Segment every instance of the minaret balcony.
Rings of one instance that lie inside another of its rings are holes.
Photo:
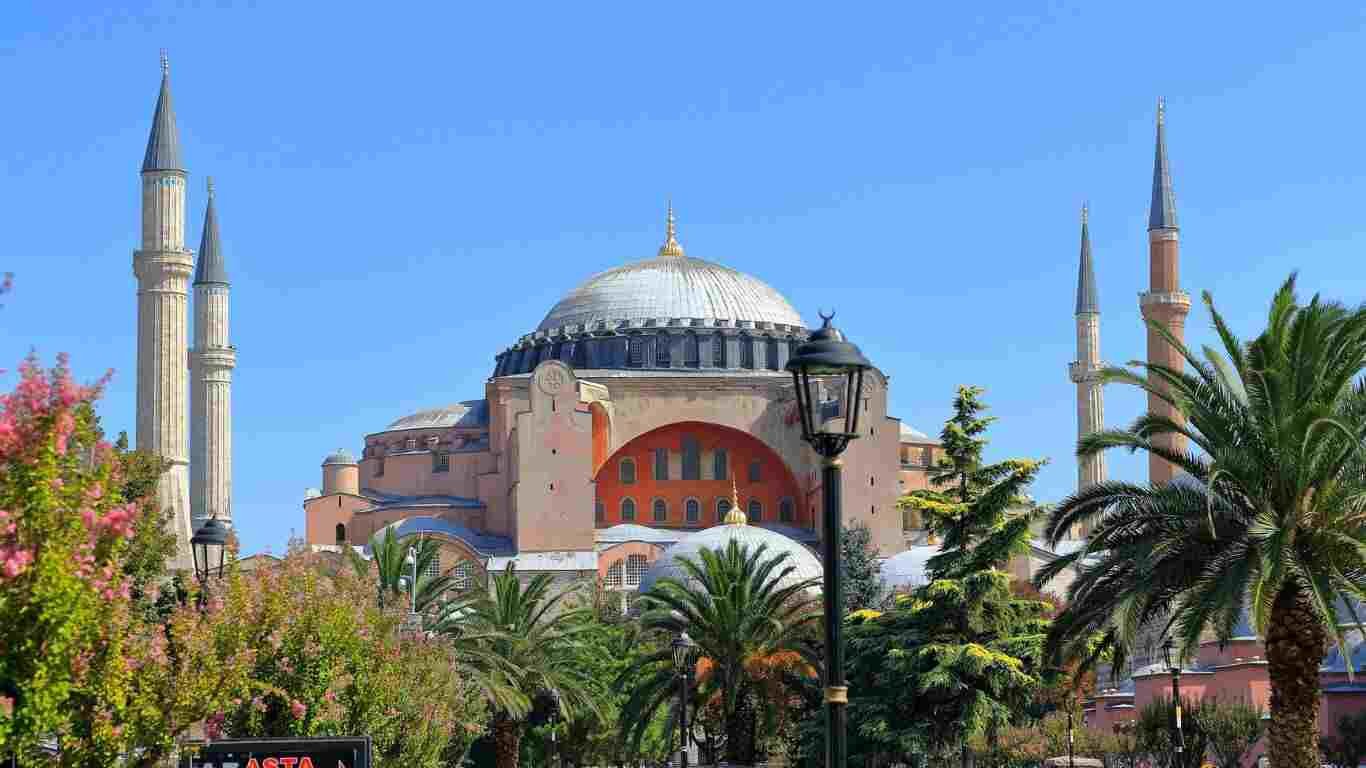
[[[1098,381],[1101,371],[1108,366],[1103,362],[1098,362],[1090,365],[1081,362],[1073,361],[1068,364],[1068,370],[1069,378],[1073,383],[1093,382]]]
[[[1190,295],[1184,291],[1179,290],[1166,292],[1140,292],[1139,297],[1140,308],[1146,309],[1150,307],[1165,306],[1178,307],[1188,312],[1191,304]]]

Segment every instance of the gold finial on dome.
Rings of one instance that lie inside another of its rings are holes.
[[[747,525],[747,517],[739,504],[738,490],[732,473],[732,492],[731,507],[725,517],[723,522],[728,525]]]
[[[682,247],[678,242],[676,238],[676,221],[670,200],[667,205],[666,226],[666,241],[660,248],[658,254],[662,257],[666,256],[681,257],[685,255]]]

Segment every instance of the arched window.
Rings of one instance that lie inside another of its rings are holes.
[[[754,349],[752,342],[752,338],[747,334],[741,334],[739,339],[740,353],[740,367],[751,370],[755,368]]]
[[[718,480],[724,480],[728,479],[728,457],[726,449],[722,448],[718,448],[714,450],[713,459],[713,479]]]
[[[621,506],[621,520],[624,522],[633,522],[636,517],[636,505],[633,499],[629,498],[622,499]]]
[[[694,498],[690,498],[685,501],[685,518],[687,523],[694,524],[700,522],[700,502]]]
[[[412,451],[416,450],[417,446],[417,438],[407,438],[405,442],[405,451]]]
[[[700,447],[696,438],[685,434],[681,441],[682,452],[681,459],[681,476],[683,480],[700,480]]]
[[[627,366],[637,368],[643,367],[644,363],[644,341],[640,335],[632,335],[628,341],[628,355]]]
[[[666,522],[668,518],[667,503],[662,499],[657,498],[653,502],[652,506],[653,522]]]
[[[622,458],[619,462],[619,481],[623,484],[634,484],[636,480],[635,464],[633,459],[629,458]]]
[[[601,500],[595,501],[595,523],[603,523],[605,520],[605,510],[604,505]]]
[[[625,575],[625,586],[629,588],[635,588],[639,587],[641,579],[647,568],[647,558],[643,555],[638,554],[628,555],[626,562]]]
[[[452,585],[457,591],[464,591],[469,589],[473,584],[473,577],[474,573],[473,564],[470,560],[463,560],[451,571]]]
[[[794,522],[794,506],[793,501],[789,498],[785,498],[780,501],[779,516],[779,521],[785,523],[790,523]]]
[[[765,344],[766,351],[765,358],[766,369],[778,371],[778,339],[771,337],[767,337]]]
[[[653,457],[654,457],[653,466],[653,478],[657,481],[667,481],[669,478],[669,456],[667,447],[659,447],[654,450]]]
[[[346,535],[346,528],[344,524],[338,523],[335,527],[335,541],[336,545],[341,546],[345,544],[347,540]]]
[[[732,505],[730,500],[725,498],[717,499],[716,506],[716,519],[718,523],[723,522]]]
[[[694,332],[689,331],[684,337],[683,342],[683,362],[685,367],[694,368],[700,367],[699,343],[697,336]]]
[[[748,482],[753,483],[757,483],[762,482],[762,463],[760,459],[755,458],[750,461],[748,469]]]
[[[757,523],[762,521],[763,509],[761,501],[757,499],[751,499],[749,503],[747,516],[749,522]]]
[[[622,561],[619,559],[609,566],[604,582],[604,588],[611,590],[620,590],[623,584],[623,573],[624,569]]]
[[[655,359],[656,367],[667,368],[671,366],[670,338],[668,332],[662,331],[656,336]]]
[[[726,368],[726,361],[725,338],[721,333],[716,333],[711,336],[712,350],[712,366],[718,368]]]

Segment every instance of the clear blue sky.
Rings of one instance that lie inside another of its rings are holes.
[[[0,270],[16,272],[16,288],[0,310],[0,366],[11,369],[32,346],[46,358],[67,350],[81,378],[118,369],[101,411],[110,433],[133,428],[135,291],[130,259],[138,238],[138,173],[157,89],[159,47],[169,48],[176,109],[191,182],[191,247],[198,247],[205,175],[214,175],[233,295],[236,524],[248,550],[282,549],[291,530],[302,530],[302,491],[318,483],[321,457],[412,410],[480,396],[496,352],[536,325],[555,300],[591,273],[653,254],[662,237],[664,198],[673,196],[687,253],[760,275],[814,322],[817,308],[838,308],[840,325],[892,379],[893,414],[937,434],[956,384],[982,384],[997,417],[990,454],[1051,457],[1034,494],[1053,501],[1074,487],[1074,398],[1064,367],[1072,358],[1079,205],[1090,199],[1106,359],[1125,362],[1145,349],[1135,296],[1147,285],[1146,233],[1156,97],[1168,98],[1170,148],[1182,231],[1184,287],[1210,290],[1240,332],[1257,330],[1268,296],[1291,269],[1301,269],[1304,287],[1357,303],[1366,288],[1366,154],[1362,150],[1363,13],[1356,4],[1205,7],[1203,3],[897,4],[897,9],[750,4],[203,3],[127,5],[8,1],[0,6],[0,163]],[[1143,405],[1134,391],[1108,390],[1107,421],[1127,423]],[[1113,455],[1112,476],[1142,479],[1142,459]],[[1188,323],[1192,341],[1209,340],[1207,315],[1197,306]]]

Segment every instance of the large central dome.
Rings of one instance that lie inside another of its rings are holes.
[[[526,374],[548,359],[560,360],[578,369],[710,369],[782,372],[792,350],[809,336],[800,315],[780,293],[757,278],[711,262],[687,257],[677,240],[673,215],[670,207],[665,241],[654,258],[628,264],[593,276],[556,303],[532,334],[527,334],[496,357],[494,376]]]
[[[684,256],[662,255],[655,258],[618,267],[592,277],[569,293],[552,308],[537,328],[544,331],[575,325],[591,326],[601,321],[609,322],[681,318],[709,320],[720,319],[765,322],[797,327],[803,326],[800,315],[780,293],[757,278],[711,262]]]

